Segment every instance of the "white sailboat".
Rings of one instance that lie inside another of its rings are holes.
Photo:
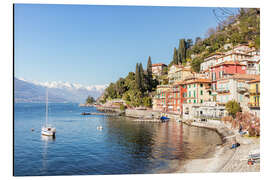
[[[57,129],[52,126],[53,125],[48,124],[48,89],[46,92],[46,123],[42,128],[41,134],[47,136],[51,136],[55,137],[56,130]]]

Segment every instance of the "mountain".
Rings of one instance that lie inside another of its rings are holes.
[[[27,81],[21,78],[20,79],[16,78],[14,79],[15,89],[14,95],[15,97],[15,102],[44,102],[45,100],[45,96],[46,88],[48,88],[49,94],[49,101],[52,102],[75,102],[80,103],[85,102],[86,99],[89,95],[95,98],[98,98],[103,92],[106,87],[106,85],[100,85],[84,86],[80,84],[59,81],[59,82],[54,81],[52,82],[43,82],[45,83],[35,81],[31,82],[32,81]]]

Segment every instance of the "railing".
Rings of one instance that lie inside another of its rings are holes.
[[[251,94],[260,94],[260,92],[255,89],[250,89],[249,92]]]
[[[221,93],[226,93],[230,92],[230,90],[222,88],[220,88],[216,90],[216,92]]]
[[[215,116],[211,115],[202,115],[198,116],[194,116],[194,118],[207,119],[217,120],[221,120],[221,119],[224,115]]]
[[[251,108],[260,108],[260,104],[258,102],[256,103],[248,103],[248,107]]]
[[[238,87],[237,90],[239,93],[243,93],[248,91],[249,90],[245,87]]]

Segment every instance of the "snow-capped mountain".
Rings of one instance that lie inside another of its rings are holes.
[[[73,83],[58,81],[48,82],[28,81],[22,78],[15,78],[15,100],[20,101],[27,102],[30,98],[32,103],[34,100],[35,102],[35,97],[40,97],[36,99],[37,101],[41,101],[42,98],[44,94],[45,89],[48,88],[49,90],[49,94],[52,94],[57,100],[57,101],[80,102],[80,103],[84,102],[89,95],[95,98],[98,98],[103,92],[107,86],[105,85],[93,85],[85,86],[77,83]],[[39,91],[42,94],[37,95]],[[32,92],[30,91],[35,90],[35,92],[30,93]],[[34,94],[34,98],[33,96],[28,96],[31,95]],[[24,95],[22,96],[16,96],[17,95]]]
[[[73,90],[77,90],[82,89],[80,90],[97,91],[102,91],[108,86],[106,85],[92,85],[86,86],[76,83],[72,83],[60,81],[45,82],[41,82],[33,81],[34,84],[50,88],[68,89]]]

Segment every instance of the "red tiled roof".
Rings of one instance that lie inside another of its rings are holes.
[[[212,54],[211,54],[204,58],[206,59],[213,56],[218,55],[223,55],[225,54],[220,52],[216,52]]]
[[[224,65],[233,65],[244,66],[246,65],[242,64],[238,61],[225,61],[225,62],[218,64],[212,67],[216,67]]]
[[[209,79],[194,79],[196,80],[186,81],[185,84],[201,83],[209,83],[213,82]]]
[[[155,63],[157,64],[152,64],[152,67],[159,66],[168,66],[166,64],[160,63]]]

